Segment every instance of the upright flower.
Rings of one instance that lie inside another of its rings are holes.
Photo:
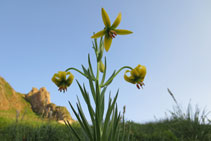
[[[116,19],[112,25],[111,25],[109,17],[107,13],[104,9],[103,7],[102,10],[102,17],[105,27],[104,29],[98,32],[91,37],[92,38],[98,38],[104,36],[105,36],[104,39],[104,47],[106,51],[108,51],[111,45],[112,41],[112,39],[116,37],[118,35],[125,35],[133,33],[132,31],[121,29],[116,29],[120,23],[121,19],[121,13],[119,13]]]
[[[138,66],[130,71],[129,70],[125,71],[124,78],[127,82],[129,82],[133,84],[137,84],[136,85],[139,90],[141,86],[142,87],[145,84],[143,83],[146,73],[146,67],[139,64]],[[126,73],[127,73],[130,72],[131,76],[127,76]]]
[[[75,77],[71,74],[73,73],[68,72],[60,71],[59,72],[54,74],[52,78],[52,80],[57,86],[58,87],[60,88],[58,89],[61,93],[62,90],[63,92],[67,91],[67,86],[68,88],[71,84],[74,78]]]

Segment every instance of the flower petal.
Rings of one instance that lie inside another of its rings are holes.
[[[121,20],[121,14],[120,12],[112,25],[112,29],[113,28],[119,27],[117,26],[120,24]]]
[[[52,80],[56,85],[57,86],[59,87],[60,82],[57,78],[56,74],[54,74],[52,78]]]
[[[131,76],[138,77],[139,77],[140,74],[141,73],[136,70],[138,69],[133,69],[131,72]]]
[[[73,74],[69,72],[69,78],[68,76],[66,83],[67,81],[67,86],[69,87],[72,83],[74,79],[74,78]]]
[[[110,36],[105,36],[104,41],[104,47],[107,52],[108,52],[108,51],[110,47],[112,42],[112,38],[108,37]]]
[[[60,71],[58,72],[60,80],[66,80],[66,72],[62,71]]]
[[[125,74],[131,71],[127,70],[126,69],[124,76],[124,78],[126,81],[131,83],[133,84],[137,83],[133,80],[135,79],[131,76],[129,77]]]
[[[139,68],[140,77],[142,82],[143,82],[146,74],[146,67],[145,66],[141,66],[141,68]]]
[[[104,9],[103,7],[101,11],[102,11],[102,17],[104,24],[106,27],[110,27],[110,23],[111,25],[109,17],[107,13]]]
[[[139,64],[138,66],[131,71],[131,75],[137,78],[137,80],[141,81],[142,82],[143,82],[146,74],[146,67],[142,65]]]
[[[104,30],[106,29],[102,30],[93,35],[91,38],[97,38],[101,37],[105,34],[106,30]]]
[[[132,34],[133,32],[128,30],[120,29],[115,29],[116,33],[119,35],[123,35]]]

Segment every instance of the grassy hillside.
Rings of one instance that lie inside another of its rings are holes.
[[[17,112],[19,113],[19,118],[23,118],[29,120],[38,120],[39,118],[39,116],[34,113],[31,108],[31,104],[24,99],[24,94],[19,93],[14,91],[14,90],[1,76],[0,78],[0,115],[0,126],[2,126],[4,120],[6,120],[15,121]]]
[[[35,121],[40,120],[40,117],[33,112],[31,108],[31,104],[27,101],[25,99],[23,94],[16,92],[15,91],[1,76],[0,79],[0,120],[1,118],[0,123],[1,123],[5,120],[15,121],[16,119],[17,114],[19,115],[18,117],[20,121],[22,119],[30,121]],[[1,127],[3,125],[1,124],[0,124]]]

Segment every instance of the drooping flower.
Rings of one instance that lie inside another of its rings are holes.
[[[146,73],[146,67],[142,65],[139,64],[138,66],[130,71],[128,70],[125,71],[124,78],[126,81],[132,83],[132,84],[136,84],[136,85],[139,90],[141,86],[141,87],[145,84],[143,83]],[[127,73],[130,72],[131,76],[127,76],[126,73]]]
[[[109,17],[107,13],[104,9],[103,7],[102,10],[102,17],[105,27],[104,29],[98,32],[91,37],[92,38],[98,38],[104,36],[104,47],[106,51],[108,51],[111,45],[112,41],[112,39],[116,37],[118,35],[125,35],[133,33],[132,31],[121,29],[116,29],[120,23],[121,19],[121,13],[119,13],[116,19],[112,25],[111,25]]]
[[[61,92],[62,90],[63,92],[67,91],[67,86],[68,88],[71,84],[74,78],[75,77],[71,74],[73,73],[68,72],[60,71],[59,72],[54,74],[52,78],[52,81],[55,83],[58,88],[59,86],[59,89],[57,89]]]

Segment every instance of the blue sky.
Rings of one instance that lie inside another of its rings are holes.
[[[126,119],[140,122],[153,121],[155,115],[158,119],[165,117],[165,112],[172,109],[173,102],[166,89],[170,88],[181,105],[186,106],[190,100],[193,105],[198,104],[202,109],[206,106],[208,110],[211,110],[211,89],[210,85],[211,75],[210,76],[211,68],[211,1],[209,0],[158,0],[130,0],[90,0],[84,1],[80,0],[76,1],[64,0],[38,0],[34,1],[30,0],[9,0],[0,2],[0,76],[4,77],[12,86],[17,91],[23,93],[28,93],[34,87],[40,88],[45,86],[51,95],[51,100],[54,104],[65,106],[70,110],[68,104],[68,100],[75,104],[77,95],[83,101],[75,80],[66,94],[57,92],[57,87],[50,81],[53,74],[60,70],[64,70],[70,67],[81,68],[81,64],[87,65],[87,56],[90,52],[93,63],[95,60],[92,48],[91,38],[92,32],[96,32],[104,28],[101,16],[101,9],[103,6],[109,15],[112,23],[120,11],[122,14],[122,21],[119,26],[120,29],[127,29],[133,31],[133,34],[125,36],[118,36],[114,39],[111,47],[108,53],[105,53],[108,63],[108,73],[112,73],[114,69],[118,69],[125,65],[136,67],[138,63],[147,66],[147,75],[145,79],[145,86],[143,90],[138,90],[135,85],[126,82],[123,78],[124,72],[120,73],[108,89],[114,95],[119,88],[120,92],[118,99],[118,104],[120,111],[125,104],[126,106]],[[75,72],[72,72],[77,80],[83,83],[87,84],[86,80]],[[86,110],[84,114],[88,114]],[[69,112],[73,115],[72,111]]]

